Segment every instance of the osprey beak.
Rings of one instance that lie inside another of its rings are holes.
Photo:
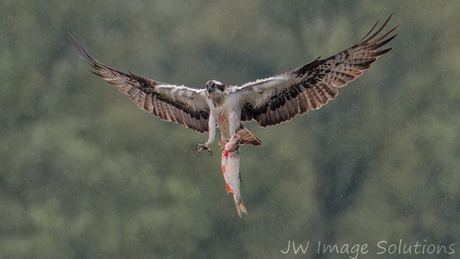
[[[210,93],[216,90],[214,89],[216,88],[210,87],[208,87],[207,89],[208,93]]]

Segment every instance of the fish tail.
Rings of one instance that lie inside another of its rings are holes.
[[[247,211],[244,204],[242,199],[241,198],[240,202],[235,201],[236,209],[238,214],[240,218],[242,217],[242,213],[245,213],[247,216]]]

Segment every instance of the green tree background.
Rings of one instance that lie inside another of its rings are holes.
[[[304,254],[282,253],[289,241],[301,244],[320,242],[340,245],[369,244],[368,253],[357,258],[396,258],[388,253],[377,255],[377,242],[416,244],[454,245],[455,254],[423,254],[420,258],[454,258],[460,251],[460,29],[460,4],[456,1],[184,1],[66,1],[5,0],[0,5],[0,258],[351,258],[347,255],[319,254],[312,248]],[[100,61],[110,66],[161,81],[201,88],[210,78],[236,85],[287,71],[309,62],[320,55],[329,56],[358,42],[378,19],[384,20],[394,11],[388,29],[400,24],[398,37],[389,44],[395,49],[380,59],[361,77],[340,91],[338,98],[322,108],[273,128],[260,129],[254,121],[245,125],[265,144],[260,147],[242,147],[241,157],[243,180],[242,191],[248,214],[239,219],[231,195],[226,195],[217,144],[212,145],[215,155],[196,158],[193,146],[208,137],[176,125],[165,122],[141,110],[115,88],[89,73],[90,67],[80,59],[67,34],[71,33]],[[399,258],[413,258],[413,253]]]

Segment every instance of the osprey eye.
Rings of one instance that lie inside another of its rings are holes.
[[[207,88],[205,89],[214,88],[215,87],[215,83],[211,80],[207,82],[205,86]]]

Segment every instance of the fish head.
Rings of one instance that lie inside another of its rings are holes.
[[[241,139],[240,135],[236,134],[234,134],[228,141],[226,145],[225,144],[225,149],[229,151],[229,152],[233,152],[239,149],[240,143],[240,139]]]

